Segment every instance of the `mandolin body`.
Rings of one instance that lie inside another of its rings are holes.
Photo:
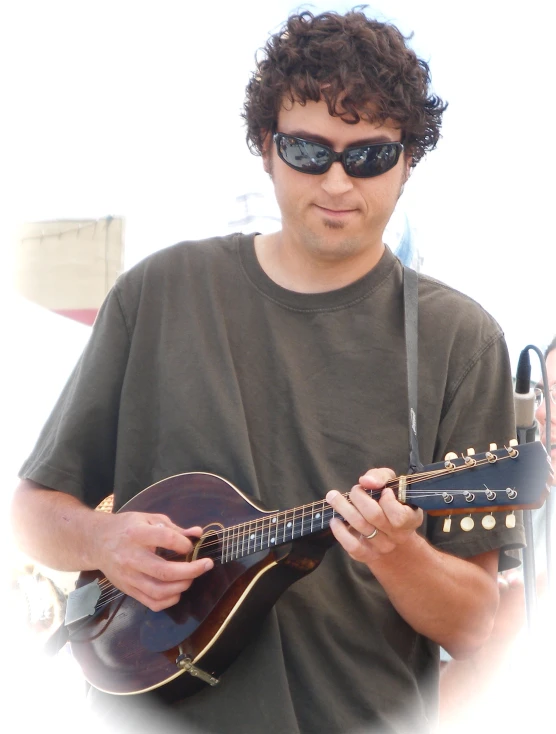
[[[317,567],[330,543],[331,532],[326,530],[309,537],[228,560],[195,580],[176,605],[156,613],[129,596],[120,594],[92,616],[70,626],[71,649],[86,678],[95,688],[114,694],[125,695],[145,692],[164,686],[160,691],[166,698],[187,697],[208,684],[195,674],[197,668],[217,680],[257,632],[266,615],[287,587]],[[119,510],[167,514],[180,527],[202,526],[205,533],[196,550],[199,558],[205,555],[203,546],[222,542],[210,531],[245,523],[256,523],[271,514],[224,479],[208,473],[187,473],[168,478],[145,489]],[[101,572],[82,572],[78,581],[78,588],[95,580],[106,582]],[[187,659],[196,667],[191,671],[178,667],[178,659]]]

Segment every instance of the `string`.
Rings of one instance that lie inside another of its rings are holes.
[[[258,519],[228,527],[218,531],[211,531],[208,537],[216,536],[214,540],[201,541],[202,557],[216,560],[223,555],[227,558],[223,563],[263,550],[263,533],[269,533],[269,541],[266,547],[270,547],[270,535],[283,528],[283,540],[275,542],[274,547],[293,539],[297,528],[303,533],[306,520],[305,510],[310,510],[311,530],[308,534],[313,533],[314,510],[322,504],[319,530],[323,530],[334,517],[343,520],[324,499]],[[474,459],[472,463],[422,472],[406,476],[406,499],[432,497],[443,494],[444,490],[408,489],[409,485],[417,484],[430,479],[449,475],[495,462],[486,459]],[[96,581],[102,590],[94,610],[99,611],[108,604],[125,595],[105,577]],[[385,487],[395,489],[399,488],[399,476],[387,482]],[[169,550],[164,556],[169,560],[174,560],[183,555]],[[233,550],[222,553],[222,543],[229,544],[231,540]],[[450,494],[457,496],[464,495],[468,490],[451,490]],[[381,495],[382,489],[366,491],[372,497]],[[255,532],[254,549],[250,549],[250,535]],[[502,461],[513,457],[509,453],[507,456],[497,457],[495,461]],[[256,551],[257,537],[260,532],[260,549]],[[486,490],[473,490],[473,494],[486,494]],[[350,502],[349,493],[345,492],[342,496]],[[246,531],[249,537],[247,541],[247,552],[245,552]],[[286,535],[286,528],[289,521],[291,525]],[[234,542],[238,543],[233,551]],[[278,533],[272,536],[277,539]],[[291,512],[291,520],[287,519]],[[302,514],[296,517],[296,513]]]

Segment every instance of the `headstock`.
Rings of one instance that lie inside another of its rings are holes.
[[[487,452],[477,455],[473,449],[468,449],[467,455],[447,454],[444,461],[427,466],[421,473],[405,476],[403,496],[397,496],[402,502],[420,507],[431,515],[471,514],[478,512],[495,512],[537,508],[543,505],[548,489],[548,485],[551,474],[550,460],[543,444],[539,441],[518,445],[516,441],[511,441],[508,447],[499,448],[492,443]]]

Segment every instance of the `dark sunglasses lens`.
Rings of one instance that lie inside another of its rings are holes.
[[[354,177],[360,177],[364,178],[378,176],[388,171],[396,165],[401,151],[401,146],[394,144],[389,143],[381,145],[376,145],[364,146],[348,150],[345,155],[345,164],[347,172]]]
[[[308,173],[320,173],[325,171],[329,165],[330,156],[328,150],[322,145],[296,138],[283,136],[278,139],[278,151],[280,156],[287,164],[300,171]]]

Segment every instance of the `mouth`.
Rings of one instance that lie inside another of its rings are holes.
[[[356,212],[357,210],[353,208],[330,208],[318,205],[315,205],[319,210],[327,216],[333,218],[339,218],[347,216]]]

